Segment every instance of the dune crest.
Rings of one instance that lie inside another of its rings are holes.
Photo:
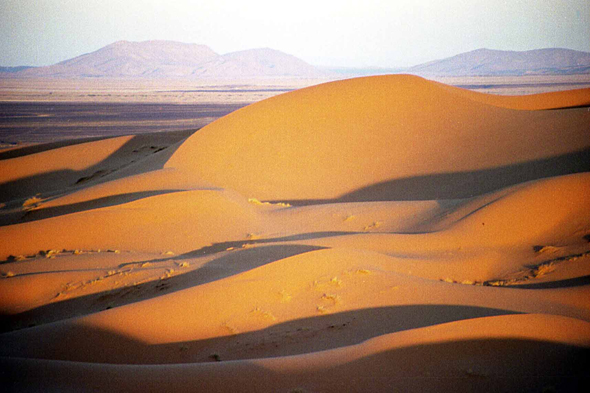
[[[323,84],[274,97],[241,109],[205,127],[186,141],[165,165],[226,188],[232,188],[247,197],[276,200],[335,198],[373,184],[411,177],[487,169],[551,157],[589,147],[588,130],[590,115],[585,109],[554,113],[543,111],[516,111],[480,102],[480,94],[449,88],[408,74],[354,79]],[[563,131],[555,133],[557,126]]]

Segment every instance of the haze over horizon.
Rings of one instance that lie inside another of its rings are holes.
[[[33,0],[5,0],[0,5],[0,66],[36,66],[49,65],[93,51],[117,41],[169,40],[207,45],[219,54],[260,47],[268,47],[292,54],[313,65],[361,67],[373,66],[388,67],[405,67],[481,48],[504,50],[528,50],[552,47],[559,47],[590,52],[590,3],[584,0],[521,1],[501,2],[493,0],[452,0],[448,2],[399,0],[387,2],[373,0],[340,2],[302,0],[293,8],[282,3],[264,0],[237,2],[229,0],[207,1],[177,1],[172,4],[157,0],[103,1],[99,3],[70,0],[48,0],[41,3]]]

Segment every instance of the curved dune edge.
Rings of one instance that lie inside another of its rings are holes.
[[[102,161],[119,149],[133,137],[131,136],[120,137],[88,142],[70,146],[58,147],[59,152],[57,155],[55,150],[44,151],[37,153],[2,161],[1,164],[3,170],[0,176],[0,184],[21,178],[53,171],[63,170],[66,171],[78,171],[83,170]]]
[[[540,315],[518,315],[485,318],[453,323],[383,336],[358,345],[307,355],[268,359],[199,364],[143,366],[105,365],[52,361],[0,358],[4,373],[11,375],[28,375],[26,379],[14,379],[14,388],[25,391],[48,387],[65,391],[91,388],[96,392],[114,388],[126,391],[201,390],[222,392],[237,389],[241,391],[340,391],[379,390],[394,386],[409,391],[422,391],[435,388],[440,391],[463,391],[476,387],[483,391],[494,391],[499,388],[510,389],[536,389],[553,386],[566,387],[578,386],[583,380],[588,362],[582,360],[590,351],[590,342],[579,337],[588,335],[589,323],[559,317]],[[535,359],[542,354],[544,360]]]
[[[241,198],[237,198],[230,192],[204,189],[188,191],[172,191],[164,194],[142,198],[131,202],[96,209],[92,209],[40,220],[9,226],[0,227],[1,236],[0,247],[6,254],[21,255],[32,255],[40,250],[63,249],[72,250],[113,249],[136,250],[163,252],[172,248],[182,251],[188,251],[225,239],[239,240],[257,229],[256,214],[251,205]],[[63,233],[63,228],[68,228],[67,232]],[[30,236],[21,236],[24,232]],[[230,227],[226,222],[233,222]]]
[[[0,227],[0,248],[6,255],[29,255],[41,250],[67,250],[118,249],[148,252],[164,252],[173,248],[177,254],[195,251],[213,244],[220,244],[219,252],[231,247],[238,248],[248,243],[263,245],[285,242],[316,246],[366,249],[393,256],[420,259],[441,258],[448,266],[454,259],[458,264],[457,270],[450,270],[447,274],[463,274],[475,281],[489,280],[508,266],[503,261],[519,249],[532,254],[534,246],[584,243],[582,238],[590,233],[590,219],[586,213],[590,200],[586,191],[590,185],[590,175],[583,173],[535,181],[469,200],[463,207],[442,209],[437,204],[420,202],[322,205],[313,207],[291,208],[257,205],[230,191],[215,189],[176,190],[130,202]],[[486,252],[497,256],[467,271],[462,266],[470,258],[484,257]],[[100,185],[95,192],[98,197],[105,187]],[[308,234],[308,239],[298,240],[297,235]],[[518,262],[509,269],[517,269],[525,262]],[[28,216],[42,215],[43,208]],[[122,190],[117,186],[106,190]],[[138,185],[146,185],[143,179]]]
[[[105,310],[106,306],[129,295],[128,291],[116,291],[105,297],[100,292],[88,303],[97,304],[99,312],[0,335],[3,356],[20,356],[79,361],[115,363],[144,363],[207,362],[211,353],[219,353],[226,359],[255,358],[316,351],[350,344],[388,333],[461,320],[516,313],[536,313],[557,314],[590,322],[590,309],[586,300],[590,294],[588,286],[574,289],[533,291],[523,296],[519,289],[464,285],[417,277],[388,256],[344,248],[322,249],[301,245],[270,245],[226,254],[195,270],[189,267],[183,274],[158,280],[152,280],[132,290],[145,300]],[[61,298],[65,306],[75,307],[76,298],[65,292]],[[125,278],[113,273],[113,278],[104,278],[104,285]],[[421,267],[414,263],[412,269],[429,271],[428,263]],[[181,259],[194,266],[199,258]],[[461,268],[468,271],[470,267],[468,260]],[[60,310],[57,303],[52,305],[56,311]]]
[[[221,187],[233,189],[245,196],[268,200],[336,198],[367,186],[403,178],[488,169],[556,156],[589,147],[587,126],[590,121],[590,114],[585,109],[562,111],[517,111],[489,104],[506,100],[506,106],[511,106],[512,97],[492,98],[407,75],[360,78],[318,85],[270,98],[241,109],[207,126],[189,138],[171,157],[166,166],[183,172],[186,176],[206,180]],[[574,102],[578,93],[573,92],[571,97]]]
[[[543,110],[573,108],[590,106],[590,88],[535,94],[520,96],[504,96],[481,93],[470,91],[442,84],[441,85],[457,94],[460,94],[475,101],[504,108],[518,110]]]

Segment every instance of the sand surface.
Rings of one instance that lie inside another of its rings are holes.
[[[195,132],[182,131],[53,144],[12,150],[0,156],[0,374],[8,391],[195,391],[199,392],[486,391],[581,391],[590,384],[590,121],[590,89],[517,97],[491,96],[411,76],[395,75],[331,82],[279,95],[239,109]]]

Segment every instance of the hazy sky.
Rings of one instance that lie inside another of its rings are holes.
[[[180,0],[0,0],[0,66],[47,65],[96,50],[117,40],[140,41],[158,39],[204,44],[221,54],[250,48],[269,47],[295,55],[314,65],[373,66],[393,67],[413,65],[483,47],[507,50],[524,50],[548,47],[563,47],[590,52],[590,0],[368,0],[354,1],[290,0],[210,0],[198,1]]]

